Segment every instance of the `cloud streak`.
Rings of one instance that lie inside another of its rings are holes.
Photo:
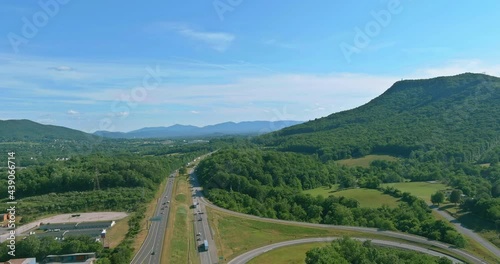
[[[416,79],[458,74],[465,72],[485,72],[491,75],[500,76],[500,65],[492,65],[476,60],[452,61],[446,64],[423,68],[400,76],[354,73],[307,74],[272,71],[257,67],[249,63],[217,64],[200,61],[178,60],[159,64],[159,73],[163,81],[159,86],[147,92],[147,97],[140,101],[127,101],[133,90],[141,85],[147,64],[91,63],[18,57],[15,62],[0,63],[0,69],[5,75],[0,82],[0,88],[5,96],[0,101],[5,107],[16,111],[2,113],[3,117],[35,119],[40,110],[49,109],[44,113],[52,115],[50,120],[88,120],[89,126],[95,127],[101,117],[112,117],[123,121],[124,126],[133,119],[138,125],[147,122],[154,126],[154,120],[169,120],[164,122],[178,123],[179,122],[203,125],[231,120],[238,121],[255,119],[268,120],[276,118],[275,112],[286,107],[289,119],[307,120],[360,106],[381,94],[395,82],[402,79]],[[59,71],[48,68],[65,65],[72,71]],[[128,104],[137,104],[133,107],[126,107]]]
[[[231,45],[236,38],[235,35],[229,33],[223,32],[218,32],[198,30],[194,29],[187,25],[179,23],[162,22],[160,23],[156,23],[147,27],[146,31],[156,34],[166,32],[174,32],[183,37],[204,45],[210,48],[219,52],[223,52],[227,50]]]

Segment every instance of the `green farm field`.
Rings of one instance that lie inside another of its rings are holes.
[[[337,161],[338,164],[355,167],[353,166],[368,167],[369,167],[370,163],[375,160],[393,161],[397,161],[398,159],[399,158],[393,156],[387,155],[368,155],[361,158],[346,159]]]
[[[334,185],[330,190],[328,187],[321,187],[305,191],[303,193],[310,194],[314,196],[321,195],[327,197],[331,195],[336,196],[342,196],[355,199],[359,201],[361,207],[376,208],[380,207],[385,204],[391,207],[396,207],[398,204],[398,199],[386,194],[384,194],[378,190],[361,188],[341,190],[342,191],[334,191],[338,187]]]
[[[382,184],[381,187],[391,186],[404,192],[408,192],[424,200],[428,203],[430,203],[430,196],[436,192],[440,190],[444,190],[450,188],[445,185],[441,183],[427,182],[403,182],[399,183],[392,183]]]

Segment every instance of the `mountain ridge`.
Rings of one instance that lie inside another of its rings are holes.
[[[282,128],[300,123],[303,121],[282,120],[284,121],[254,121],[232,122],[227,122],[199,127],[198,126],[177,124],[165,127],[147,127],[127,132],[120,132],[98,131],[94,132],[95,135],[111,138],[162,138],[197,137],[231,135],[236,135],[259,134],[275,131]]]
[[[98,139],[97,136],[74,129],[61,126],[44,124],[38,123],[34,121],[26,119],[13,119],[9,120],[0,120],[0,141],[21,141],[25,140],[30,141],[42,141],[65,140],[81,140],[88,141],[86,140],[94,141]]]
[[[372,153],[386,153],[407,156],[414,152],[436,150],[442,155],[461,159],[476,160],[500,141],[500,123],[497,118],[500,114],[500,78],[481,74],[465,73],[460,75],[417,80],[405,80],[396,82],[386,91],[366,104],[353,109],[336,113],[258,137],[255,141],[266,146],[279,147],[283,150],[316,154],[327,160],[362,156]]]

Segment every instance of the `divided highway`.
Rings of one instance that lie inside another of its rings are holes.
[[[146,239],[138,252],[132,260],[131,264],[152,264],[167,263],[165,262],[160,262],[162,248],[165,235],[170,207],[170,200],[172,195],[176,171],[169,176],[165,189],[158,201],[153,218],[156,218],[157,221],[150,221],[149,230]]]
[[[194,175],[194,168],[190,172],[190,178],[192,186],[193,210],[195,222],[194,226],[195,236],[197,238],[198,250],[202,264],[211,264],[218,263],[218,260],[216,244],[214,240],[213,233],[209,225],[208,218],[206,211],[205,204],[200,202],[200,198],[202,197],[202,192],[201,188],[196,181]],[[205,250],[203,243],[206,240],[208,243],[208,250]]]

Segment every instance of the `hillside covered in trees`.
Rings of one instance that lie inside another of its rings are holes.
[[[208,197],[212,202],[222,207],[232,210],[270,218],[327,224],[375,227],[390,230],[396,230],[424,236],[460,246],[465,246],[465,239],[444,222],[434,219],[429,208],[425,202],[408,193],[402,193],[397,197],[402,200],[398,207],[390,208],[381,204],[379,208],[366,208],[360,207],[359,202],[350,198],[331,196],[327,197],[319,196],[315,197],[302,193],[302,190],[329,184],[339,183],[342,188],[350,188],[358,186],[377,189],[382,181],[377,175],[381,175],[380,167],[376,165],[366,169],[360,168],[349,168],[337,165],[333,163],[323,164],[313,157],[294,153],[286,153],[253,149],[221,150],[206,159],[201,161],[196,171]],[[387,169],[387,173],[395,173],[399,165],[394,164],[395,168]],[[389,177],[385,182],[393,182]]]
[[[284,150],[318,155],[322,160],[339,159],[364,156],[373,153],[385,153],[404,157],[424,155],[445,160],[494,162],[498,160],[498,153],[500,142],[500,78],[479,74],[466,73],[457,76],[418,80],[406,80],[397,82],[384,93],[366,104],[355,109],[334,114],[259,137],[255,142],[268,146],[277,147]]]
[[[442,77],[426,80],[410,80],[398,82],[383,94],[361,107],[291,127],[252,139],[254,146],[249,145],[245,148],[219,151],[199,164],[197,173],[209,199],[218,205],[233,210],[265,217],[330,224],[369,226],[412,233],[462,246],[465,240],[444,221],[435,220],[425,202],[408,193],[380,188],[381,183],[408,181],[440,181],[464,193],[459,202],[461,208],[488,222],[493,226],[500,227],[500,166],[498,158],[500,154],[500,78],[470,73],[449,77]],[[338,183],[340,188],[352,188],[361,187],[379,190],[400,199],[398,207],[390,208],[381,204],[379,208],[362,208],[356,200],[343,197],[327,197],[306,195],[301,191]],[[375,161],[367,168],[342,166],[334,161],[341,159],[379,153],[391,154],[400,158],[395,161]]]

